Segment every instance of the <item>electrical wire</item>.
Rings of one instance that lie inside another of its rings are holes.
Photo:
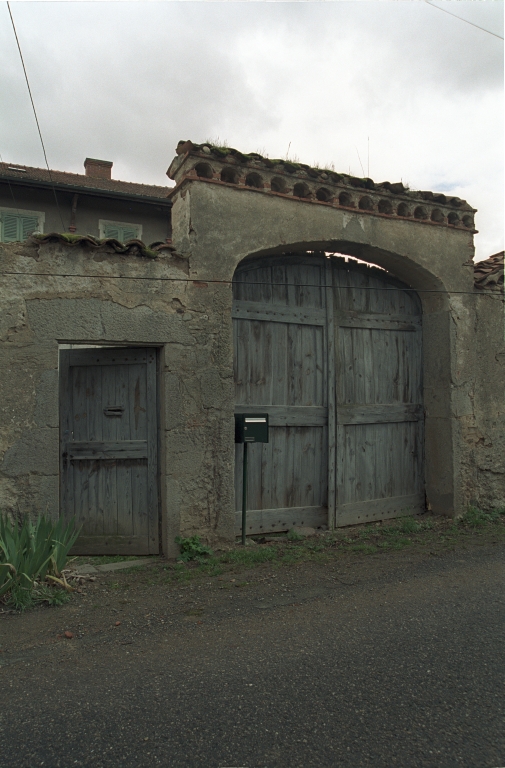
[[[403,287],[393,287],[351,286],[337,286],[291,283],[277,283],[254,281],[248,282],[229,280],[214,280],[202,278],[184,278],[162,277],[136,276],[132,277],[123,275],[106,275],[63,273],[8,272],[0,272],[0,276],[20,276],[29,277],[33,276],[50,278],[54,277],[69,278],[85,278],[119,280],[130,280],[134,281],[141,280],[167,282],[194,283],[204,287],[210,284],[237,286],[235,285],[254,286],[285,287],[312,288],[333,288],[376,291],[398,291],[420,293],[438,293],[448,295],[493,295],[474,291],[446,291],[442,289],[423,289]],[[298,308],[303,311],[304,307]]]
[[[478,29],[498,38],[503,40],[505,39],[501,36],[477,25],[474,23],[454,14],[449,11],[434,4],[429,0],[425,0],[426,3],[432,7],[442,11]]]
[[[39,135],[42,147],[46,165],[49,174],[50,182],[52,186],[55,201],[59,215],[64,231],[68,230],[67,229],[64,223],[57,197],[51,172],[49,166],[45,147],[39,122],[32,94],[20,44],[10,6],[9,0],[7,0],[7,5],[17,45],[23,69],[28,90],[33,110]]]

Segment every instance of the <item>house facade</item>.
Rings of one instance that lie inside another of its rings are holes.
[[[296,524],[335,527],[432,510],[450,516],[461,515],[472,502],[486,509],[505,505],[504,422],[503,256],[475,266],[473,259],[474,210],[464,201],[429,192],[411,192],[399,184],[381,183],[184,141],[171,167],[172,245],[147,255],[133,243],[119,252],[111,242],[70,244],[59,234],[1,246],[3,293],[0,383],[3,401],[0,488],[2,506],[13,513],[60,512],[82,523],[81,552],[174,553],[174,536],[198,534],[215,545],[233,542],[240,527],[242,446],[234,444],[234,413],[267,414],[270,422],[270,442],[250,446],[248,534],[285,530]]]
[[[133,239],[139,239],[148,244],[155,242],[165,242],[170,236],[170,202],[167,197],[170,187],[131,183],[112,179],[112,162],[85,158],[85,174],[77,174],[5,163],[0,163],[0,241],[5,243],[25,240],[33,233],[67,232],[71,234],[90,235],[98,239],[114,238],[122,242]]]

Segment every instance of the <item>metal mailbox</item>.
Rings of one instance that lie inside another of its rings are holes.
[[[235,443],[254,443],[256,442],[269,443],[269,418],[267,414],[235,413]]]

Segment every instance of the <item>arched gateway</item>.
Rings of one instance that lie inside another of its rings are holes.
[[[249,531],[281,530],[295,523],[341,525],[411,513],[426,508],[448,515],[461,514],[469,500],[468,452],[462,439],[473,405],[473,256],[474,210],[465,201],[430,192],[411,191],[402,184],[382,183],[211,146],[184,142],[168,172],[177,184],[171,195],[174,246],[188,259],[188,276],[198,281],[198,297],[207,284],[222,320],[214,335],[223,400],[211,418],[232,425],[230,409],[269,411],[272,427],[271,444],[252,448]],[[216,535],[230,536],[236,528],[240,494],[239,463],[228,450],[229,432],[219,437],[219,473],[219,509],[215,524]],[[324,254],[343,254],[376,265],[379,269],[338,258]],[[223,481],[235,464],[235,490]],[[233,296],[226,290],[233,281]]]
[[[240,264],[234,276],[233,303],[235,411],[269,413],[270,443],[250,445],[248,534],[285,530],[294,526],[346,525],[423,511],[425,504],[423,453],[422,354],[421,304],[417,295],[382,270],[319,253],[248,259]],[[241,445],[237,445],[235,468],[236,509],[240,511],[242,498]],[[240,524],[240,512],[236,512],[237,529]]]

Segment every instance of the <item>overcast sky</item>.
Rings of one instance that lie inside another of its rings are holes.
[[[503,248],[503,41],[420,1],[337,0],[326,2],[11,2],[50,165],[54,169],[82,173],[85,156],[114,161],[113,178],[157,184],[170,184],[165,174],[179,139],[218,140],[246,152],[255,151],[275,157],[289,156],[310,164],[334,164],[335,170],[368,176],[377,181],[402,181],[414,189],[429,189],[461,196],[477,209],[477,259],[483,259]],[[43,167],[44,160],[6,4],[0,3],[0,152],[4,161]],[[503,1],[437,0],[437,5],[503,37]]]

